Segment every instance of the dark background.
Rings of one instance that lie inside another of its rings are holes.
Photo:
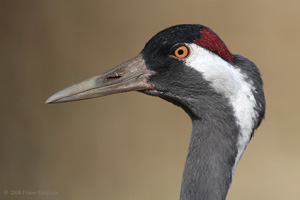
[[[227,199],[259,200],[300,199],[299,188],[300,184],[299,105],[300,100],[299,87],[300,70],[299,69],[300,1],[255,0],[251,1],[243,1],[157,0],[153,1],[137,0],[129,1],[29,0],[24,1],[0,0],[0,114],[0,199],[47,199],[80,200],[84,199],[127,200],[179,199],[181,178],[191,130],[190,118],[180,109],[164,101],[135,92],[115,95],[102,98],[65,104],[45,105],[45,100],[55,92],[65,87],[100,73],[135,56],[152,36],[166,27],[183,23],[198,23],[210,27],[222,38],[233,53],[238,53],[254,61],[260,69],[265,83],[265,91],[267,102],[267,111],[266,118],[250,143],[237,169],[229,194]],[[31,192],[52,192],[52,195],[27,195]],[[22,191],[21,195],[6,195],[12,191]]]

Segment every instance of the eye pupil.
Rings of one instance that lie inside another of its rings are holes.
[[[178,52],[179,55],[183,55],[184,54],[184,50],[183,49],[179,49]]]

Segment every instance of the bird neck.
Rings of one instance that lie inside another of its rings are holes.
[[[235,165],[235,161],[237,156],[236,141],[236,137],[238,134],[238,130],[235,125],[232,117],[224,118],[216,118],[216,116],[208,116],[206,117],[193,119],[193,128],[187,157],[183,174],[180,198],[180,200],[224,200],[226,196],[231,183]],[[212,121],[212,119],[216,119],[218,121]]]

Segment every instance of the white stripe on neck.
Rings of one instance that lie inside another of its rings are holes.
[[[215,54],[195,44],[187,44],[190,48],[191,52],[188,58],[184,60],[185,64],[190,67],[195,69],[200,72],[203,76],[211,85],[217,92],[225,96],[229,101],[234,110],[234,113],[237,125],[240,127],[240,132],[237,141],[237,146],[238,152],[235,160],[235,164],[232,170],[232,177],[236,167],[250,139],[254,125],[255,119],[259,115],[255,110],[256,102],[252,90],[254,92],[253,83],[246,80],[246,75],[242,74],[241,70],[227,62]]]

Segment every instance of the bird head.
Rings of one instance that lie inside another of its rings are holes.
[[[56,103],[80,100],[108,95],[118,93],[132,91],[140,91],[149,95],[158,96],[184,108],[190,116],[195,116],[199,115],[200,110],[219,107],[219,109],[224,108],[223,104],[225,104],[239,96],[241,92],[253,99],[253,102],[258,106],[259,95],[256,93],[262,94],[262,82],[257,68],[252,62],[240,56],[231,54],[222,40],[210,29],[201,25],[179,25],[168,28],[158,33],[147,42],[143,50],[134,58],[104,73],[71,86],[51,96],[45,103]],[[259,104],[264,104],[264,98]]]

